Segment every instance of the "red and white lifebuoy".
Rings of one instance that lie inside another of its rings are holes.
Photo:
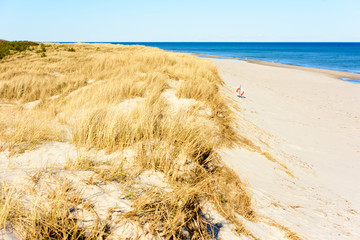
[[[240,86],[236,91],[237,95],[239,96],[243,96],[244,95],[244,91]]]

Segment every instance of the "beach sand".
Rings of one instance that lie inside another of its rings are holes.
[[[218,59],[210,59],[218,68],[221,76],[226,83],[227,93],[240,107],[239,116],[240,134],[254,142],[262,150],[254,151],[242,148],[230,150],[224,150],[222,154],[223,160],[243,178],[247,178],[249,188],[253,195],[256,211],[293,230],[306,239],[360,239],[360,233],[360,153],[360,85],[339,80],[339,77],[349,73],[331,71],[279,65]],[[258,231],[258,236],[267,239],[276,239],[271,233],[255,228],[253,232]],[[241,84],[245,90],[245,98],[237,98],[235,91]],[[359,77],[353,74],[352,78]]]

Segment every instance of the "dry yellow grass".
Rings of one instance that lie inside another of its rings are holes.
[[[291,172],[285,164],[280,162],[276,159],[273,156],[273,155],[268,152],[262,152],[261,154],[263,155],[269,160],[277,164],[281,167],[281,171],[282,170],[287,174],[292,177],[294,177],[293,173]]]
[[[35,147],[35,145],[41,141],[61,141],[65,139],[66,135],[61,125],[51,120],[54,115],[52,112],[42,111],[30,111],[19,108],[11,109],[0,109],[0,142],[3,150],[7,148],[10,153],[21,153],[26,149]]]
[[[218,89],[223,83],[217,72],[216,67],[209,62],[190,55],[166,52],[158,49],[140,46],[127,46],[104,44],[49,44],[46,48],[46,58],[35,52],[24,52],[0,60],[0,98],[3,103],[13,104],[13,107],[1,107],[0,138],[7,147],[34,145],[42,141],[69,141],[79,147],[90,149],[104,149],[108,152],[121,151],[129,149],[135,152],[136,160],[131,170],[122,168],[121,159],[102,165],[96,164],[85,158],[80,158],[73,162],[68,162],[66,169],[77,169],[93,171],[101,181],[113,181],[127,183],[127,191],[131,192],[131,182],[133,177],[146,170],[154,170],[164,173],[173,188],[172,194],[163,194],[153,190],[135,194],[132,199],[136,210],[122,217],[136,217],[139,221],[148,223],[151,227],[153,234],[166,238],[184,238],[187,233],[191,239],[212,238],[207,233],[202,216],[200,201],[211,201],[223,216],[234,224],[239,233],[250,234],[236,217],[235,212],[251,219],[255,216],[251,208],[251,200],[238,176],[223,164],[216,152],[220,147],[230,147],[241,143],[228,99]],[[22,221],[28,221],[23,215],[20,222],[14,220],[19,212],[22,204],[14,202],[9,194],[4,197],[5,201],[0,209],[1,225],[10,222],[18,229],[29,234],[37,227],[21,228]],[[45,232],[57,231],[58,224],[52,220]],[[53,238],[42,231],[28,238]],[[25,103],[37,101],[30,109],[23,110]],[[42,215],[36,226],[41,226],[48,215]],[[14,210],[9,211],[9,204],[15,204]],[[75,52],[66,51],[70,48],[74,48]],[[65,221],[66,215],[59,218]]]

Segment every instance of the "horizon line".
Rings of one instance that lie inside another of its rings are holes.
[[[55,41],[33,40],[11,40],[1,39],[0,37],[0,40],[7,41],[29,41],[45,43],[360,43],[360,41]]]
[[[40,42],[63,43],[360,43],[360,41],[37,41]]]

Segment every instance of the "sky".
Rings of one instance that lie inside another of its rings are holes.
[[[360,0],[204,0],[99,0],[21,0],[0,0],[0,39],[11,40],[20,40],[68,42],[318,42],[360,42]]]

